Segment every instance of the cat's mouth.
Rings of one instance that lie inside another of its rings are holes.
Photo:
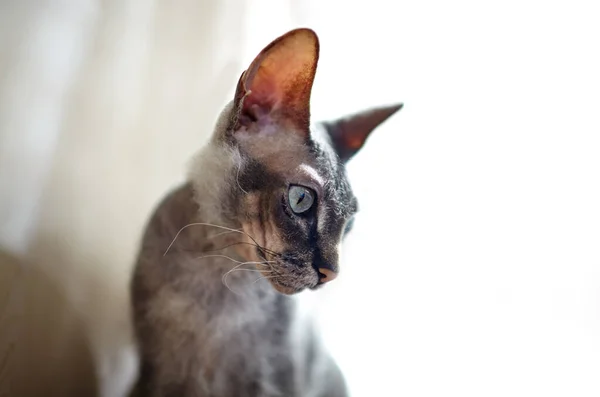
[[[268,280],[275,290],[283,294],[292,295],[300,292],[306,289],[314,290],[321,287],[320,279],[319,275],[312,266],[299,266],[299,264],[285,259],[274,257],[260,247],[256,247],[256,254],[264,264],[268,264],[268,269],[263,265],[258,265],[264,278]]]
[[[287,285],[283,282],[275,280],[270,280],[271,284],[274,288],[274,289],[283,294],[288,295],[292,295],[300,292],[304,289],[299,289],[296,287],[294,287]]]
[[[286,279],[285,276],[277,279],[275,278],[269,280],[274,289],[281,293],[288,295],[292,295],[301,292],[306,289],[314,290],[320,288],[321,284],[316,283],[312,283],[308,285],[303,285],[302,282],[303,281]]]
[[[283,294],[292,295],[307,289],[313,290],[319,288],[322,284],[319,283],[319,278],[315,271],[312,268],[298,269],[295,264],[277,263],[271,265],[269,270],[260,269],[263,276],[272,286],[277,291]]]

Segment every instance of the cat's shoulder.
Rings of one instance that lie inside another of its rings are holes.
[[[171,235],[173,230],[177,231],[194,220],[197,215],[198,210],[198,206],[194,198],[194,192],[191,183],[184,183],[170,191],[159,203],[155,208],[154,212],[146,228],[147,232],[154,233],[158,232],[161,234],[166,233]]]

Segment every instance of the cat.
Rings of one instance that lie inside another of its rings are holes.
[[[336,363],[327,353],[309,319],[301,315],[296,304],[297,293],[320,288],[338,276],[340,245],[359,206],[346,176],[345,165],[363,145],[372,130],[401,108],[402,104],[372,109],[334,121],[310,124],[309,102],[319,54],[319,41],[313,30],[302,28],[288,32],[265,47],[240,77],[234,98],[220,114],[212,138],[193,160],[187,182],[169,194],[159,205],[146,228],[131,284],[134,326],[140,353],[140,375],[135,393],[145,396],[273,397],[286,396],[342,397],[348,394],[345,380]]]

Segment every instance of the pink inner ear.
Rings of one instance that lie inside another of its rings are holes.
[[[295,123],[303,130],[308,128],[310,91],[314,77],[318,55],[318,40],[313,31],[306,29],[297,29],[275,40],[260,53],[241,77],[236,98],[240,106],[239,121],[243,126],[271,115],[282,121]]]
[[[277,107],[281,100],[281,96],[278,94],[277,83],[269,79],[264,78],[257,84],[252,84],[246,95],[248,95],[244,98],[241,110],[253,119],[257,120],[264,117],[273,111]]]
[[[393,105],[367,110],[333,122],[326,123],[329,132],[334,144],[336,151],[342,160],[346,161],[354,155],[364,144],[366,140],[373,130],[396,112],[402,108],[402,103]]]

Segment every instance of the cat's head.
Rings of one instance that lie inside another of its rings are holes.
[[[213,158],[198,166],[197,172],[212,173],[212,184],[205,184],[204,191],[213,190],[213,212],[223,221],[241,228],[255,241],[239,252],[249,261],[264,261],[267,266],[258,266],[278,291],[289,294],[308,288],[313,289],[335,278],[339,271],[340,246],[345,234],[350,230],[358,205],[346,175],[345,164],[363,145],[371,131],[401,108],[401,104],[374,109],[334,121],[311,124],[309,102],[319,54],[319,43],[315,33],[308,29],[296,29],[273,41],[259,54],[240,78],[234,99],[223,112],[206,155]]]

